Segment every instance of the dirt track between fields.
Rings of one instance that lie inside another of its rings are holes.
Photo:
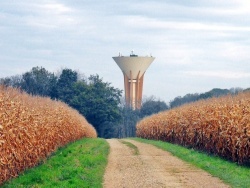
[[[173,156],[169,153],[155,147],[151,145],[125,139],[125,141],[129,142],[135,145],[139,149],[139,154],[135,154],[134,150],[123,143],[122,143],[117,139],[109,139],[107,140],[110,145],[110,150],[109,159],[104,178],[103,188],[149,188],[172,187],[185,187],[202,188],[200,187],[214,188],[219,187],[217,188],[230,187],[227,185],[223,184],[223,182],[217,178],[213,177],[208,173],[193,166]]]

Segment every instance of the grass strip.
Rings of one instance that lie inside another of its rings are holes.
[[[103,177],[108,158],[109,150],[109,146],[107,142],[103,139],[98,138],[94,139],[85,138],[70,144],[65,147],[58,150],[47,160],[38,166],[33,168],[26,171],[21,175],[17,178],[11,180],[3,185],[4,188],[34,187],[87,187],[100,188],[102,187]]]
[[[235,163],[230,162],[220,158],[216,156],[210,155],[203,152],[197,151],[193,149],[188,149],[184,147],[177,145],[165,142],[152,140],[148,140],[139,138],[130,138],[133,139],[133,140],[149,144],[151,144],[159,148],[169,152],[173,154],[175,156],[187,162],[192,164],[197,167],[202,169],[208,172],[212,175],[219,178],[231,186],[236,188],[240,187],[241,188],[249,188],[250,186],[250,168],[246,166],[240,166]]]
[[[139,150],[138,150],[137,146],[136,146],[130,142],[122,140],[119,140],[120,142],[126,145],[134,151],[134,155],[138,155],[139,154]]]

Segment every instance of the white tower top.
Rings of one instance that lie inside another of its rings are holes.
[[[123,72],[131,79],[136,79],[139,75],[139,78],[144,74],[147,69],[154,60],[156,58],[152,57],[139,57],[135,55],[132,55],[128,56],[123,56],[113,57],[114,60]],[[131,73],[129,72],[132,72],[132,78],[130,78]]]

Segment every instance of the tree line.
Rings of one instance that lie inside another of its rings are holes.
[[[219,97],[225,95],[232,95],[237,94],[244,91],[250,90],[250,88],[243,90],[242,88],[236,87],[238,88],[225,89],[215,88],[207,92],[199,94],[197,93],[191,94],[187,94],[184,96],[183,97],[179,96],[174,98],[174,100],[170,101],[169,105],[171,109],[172,108],[177,107],[187,103],[194,102],[200,100],[202,100],[214,97]]]
[[[122,101],[122,90],[113,87],[110,83],[102,81],[104,80],[98,75],[91,75],[87,78],[80,73],[71,69],[65,68],[57,75],[49,71],[42,67],[33,67],[30,71],[26,72],[21,75],[17,75],[0,79],[0,84],[7,86],[18,88],[32,95],[37,95],[45,97],[49,97],[54,100],[60,100],[66,103],[70,106],[75,109],[87,119],[96,129],[99,137],[109,138],[114,137],[120,138],[125,137],[135,136],[135,128],[137,121],[146,116],[156,113],[163,110],[168,110],[168,105],[164,102],[152,97],[145,99],[140,110],[133,110],[125,105]]]
[[[231,94],[237,94],[238,92],[250,90],[250,88],[244,90],[240,88],[222,89],[216,88],[204,93],[187,94],[183,97],[179,96],[170,101],[168,105],[163,101],[152,96],[143,99],[141,110],[133,110],[125,105],[124,99],[122,97],[122,90],[115,88],[108,82],[104,82],[102,78],[98,75],[90,75],[87,79],[82,73],[66,68],[62,69],[58,74],[49,71],[42,67],[33,67],[30,71],[26,72],[21,75],[16,75],[4,78],[0,78],[0,84],[13,87],[18,88],[32,95],[37,95],[45,97],[49,97],[54,100],[60,100],[66,103],[70,106],[75,109],[87,119],[96,129],[99,137],[110,138],[115,137],[119,138],[135,136],[136,124],[139,120],[147,116],[166,110],[180,106],[184,104],[208,98]]]

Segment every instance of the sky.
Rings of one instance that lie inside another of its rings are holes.
[[[140,56],[153,55],[155,59],[146,72],[144,78],[143,96],[147,97],[154,96],[159,99],[168,102],[178,96],[183,96],[188,93],[202,93],[215,88],[225,88],[229,89],[233,87],[250,88],[250,0],[174,0],[144,0],[134,1],[130,0],[122,1],[108,0],[104,1],[90,0],[25,0],[19,1],[9,0],[0,2],[0,78],[24,73],[37,66],[41,66],[51,72],[57,72],[64,68],[68,68],[79,71],[87,77],[96,73],[106,82],[110,82],[113,87],[124,89],[122,72],[111,57],[121,54],[125,56],[130,55],[131,51]]]

